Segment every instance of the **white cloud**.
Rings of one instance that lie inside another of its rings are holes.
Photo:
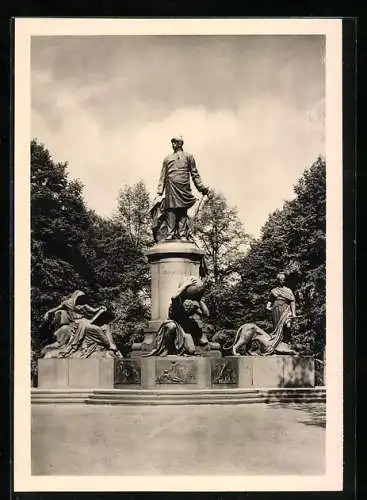
[[[252,41],[253,51],[248,51],[244,42],[241,51],[226,51],[222,62],[228,73],[226,79],[218,69],[216,56],[205,43],[198,57],[195,51],[186,57],[186,45],[179,48],[157,42],[155,54],[161,64],[144,66],[139,63],[139,51],[151,47],[141,40],[142,47],[134,48],[136,59],[121,51],[109,60],[99,44],[99,56],[90,57],[90,47],[75,45],[72,51],[67,39],[49,51],[47,43],[34,52],[36,63],[32,69],[32,135],[44,143],[56,160],[69,162],[70,176],[79,178],[85,185],[84,196],[88,205],[102,215],[110,215],[115,208],[119,188],[125,183],[132,184],[142,179],[154,195],[163,159],[170,151],[170,136],[181,133],[185,139],[185,148],[194,154],[204,182],[225,195],[230,205],[236,205],[247,231],[257,236],[268,215],[293,195],[293,186],[304,170],[324,151],[324,121],[323,70],[317,61],[320,56],[318,45],[309,40],[300,41],[296,51],[293,47],[294,41],[285,40],[267,55],[261,41]],[[170,58],[169,83],[160,69],[169,48],[172,52],[179,49],[182,59]],[[181,66],[192,79],[183,80],[179,70]],[[195,70],[206,68],[202,83]],[[303,63],[307,69],[303,74],[299,73]],[[124,45],[125,41],[118,39],[115,43]],[[170,88],[172,92],[166,97],[164,93]],[[303,54],[301,63],[298,52]],[[87,59],[89,66],[82,66]]]
[[[44,115],[35,109],[32,116],[32,131],[34,136],[44,143],[56,160],[69,162],[69,170],[72,177],[80,178],[85,186],[84,195],[88,205],[102,215],[108,215],[115,209],[118,190],[124,183],[131,184],[143,178],[151,193],[155,192],[163,157],[170,152],[169,138],[174,134],[184,135],[186,149],[194,154],[204,182],[223,193],[231,205],[236,205],[247,230],[257,235],[269,212],[282,205],[283,200],[292,196],[292,187],[303,171],[323,150],[322,134],[314,122],[318,115],[300,112],[285,107],[272,96],[243,103],[237,112],[223,110],[210,112],[202,107],[179,108],[171,112],[161,121],[137,122],[121,116],[121,123],[107,129],[83,104],[86,92],[74,91],[59,86],[55,92],[57,98],[52,104],[62,117],[57,131],[50,128]],[[44,73],[36,80],[40,91],[50,83]]]

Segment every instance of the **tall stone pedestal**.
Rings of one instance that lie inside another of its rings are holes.
[[[200,263],[204,253],[195,244],[185,240],[173,240],[171,241],[163,241],[146,251],[146,255],[150,264],[151,278],[151,319],[145,337],[143,344],[145,350],[149,350],[149,346],[152,345],[154,333],[156,333],[161,323],[167,319],[168,315],[168,311],[172,296],[176,292],[179,285],[186,277],[191,275],[199,278]],[[139,349],[138,345],[133,348]]]

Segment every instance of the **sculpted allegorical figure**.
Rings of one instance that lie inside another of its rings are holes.
[[[153,222],[153,235],[156,242],[162,239],[190,239],[190,224],[187,212],[195,203],[196,199],[192,194],[190,182],[190,176],[193,181],[196,188],[204,195],[208,194],[209,190],[204,185],[197,169],[195,160],[193,155],[183,150],[183,138],[179,136],[171,139],[173,153],[167,156],[164,160],[157,190],[157,197],[154,202],[151,211]]]
[[[47,312],[44,317],[44,321],[51,321],[53,326],[57,328],[54,334],[56,340],[53,344],[48,345],[42,350],[41,357],[48,358],[69,358],[110,357],[118,358],[122,356],[118,350],[113,340],[111,332],[108,325],[102,323],[99,327],[96,323],[100,323],[106,310],[104,306],[97,308],[92,307],[86,303],[86,297],[84,292],[77,290],[70,297],[63,301],[57,306]]]
[[[272,312],[273,330],[269,334],[254,323],[246,323],[240,326],[236,333],[234,341],[230,345],[226,345],[226,335],[221,332],[217,332],[212,338],[221,344],[222,350],[225,355],[239,355],[239,348],[247,355],[293,354],[296,353],[283,340],[285,329],[290,327],[291,320],[296,317],[295,306],[295,298],[292,290],[284,285],[286,277],[284,273],[277,274],[277,286],[271,290],[270,299],[267,304],[266,308]]]
[[[285,273],[278,273],[277,278],[277,286],[272,289],[270,293],[270,297],[266,307],[272,312],[273,327],[275,330],[279,322],[285,316],[284,326],[288,328],[290,327],[291,319],[296,317],[295,302],[295,297],[291,289],[285,286],[286,277]]]
[[[223,356],[234,355],[239,357],[241,349],[244,355],[251,355],[292,354],[296,354],[294,350],[289,347],[286,343],[282,342],[282,329],[284,325],[283,321],[278,323],[278,328],[272,332],[268,333],[254,323],[246,323],[240,326],[235,335],[234,341],[228,344],[227,335],[221,331],[216,332],[213,337],[212,341],[220,343]]]
[[[198,355],[197,346],[208,346],[208,340],[204,332],[203,325],[204,320],[209,317],[209,312],[207,307],[202,298],[205,289],[206,283],[193,276],[189,276],[184,282],[180,284],[176,293],[172,298],[167,321],[163,322],[157,333],[155,343],[155,347],[149,355],[159,356],[172,355]]]

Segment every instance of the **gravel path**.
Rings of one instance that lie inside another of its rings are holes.
[[[37,475],[258,475],[315,475],[324,474],[325,440],[325,404],[267,404],[175,406],[135,406],[35,405],[32,409],[32,474]]]

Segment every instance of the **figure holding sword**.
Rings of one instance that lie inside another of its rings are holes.
[[[209,189],[203,184],[194,159],[193,155],[183,150],[183,138],[180,136],[174,136],[171,140],[173,152],[164,159],[157,190],[157,196],[154,201],[151,209],[151,213],[153,220],[153,235],[156,242],[162,239],[168,240],[183,239],[190,239],[190,224],[187,212],[197,201],[193,195],[191,190],[190,177],[192,180],[197,190],[205,196],[209,194]]]

